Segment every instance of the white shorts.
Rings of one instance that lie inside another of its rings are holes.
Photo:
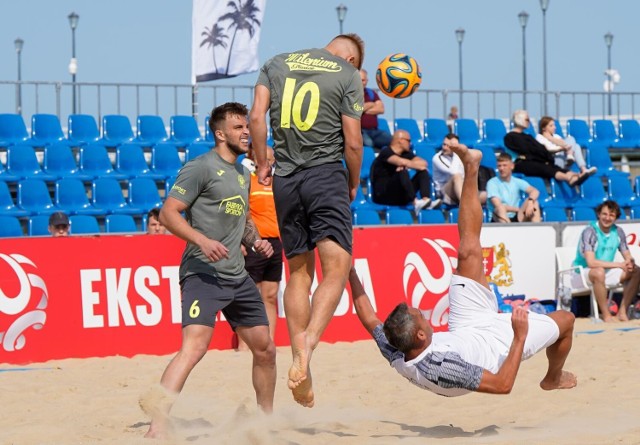
[[[475,281],[458,275],[452,275],[449,296],[450,311],[449,318],[449,331],[469,329],[481,332],[483,337],[489,342],[494,343],[494,350],[500,355],[499,364],[505,359],[513,339],[513,332],[510,313],[498,313],[497,299],[492,291]],[[559,328],[555,321],[546,315],[529,312],[529,328],[523,354],[523,360],[527,359],[536,353],[555,343],[559,336]]]
[[[623,271],[621,268],[612,268],[605,271],[605,287],[615,287],[621,284],[621,278]],[[584,276],[586,281],[588,285],[593,285],[589,278],[589,274],[590,268],[584,268]],[[576,277],[577,273],[572,277],[572,286],[576,283],[578,285],[574,287],[582,287],[582,283],[579,281],[581,277]],[[574,279],[578,281],[573,281]]]

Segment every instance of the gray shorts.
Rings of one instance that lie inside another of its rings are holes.
[[[268,326],[269,324],[262,298],[253,280],[248,276],[235,280],[219,278],[205,274],[189,275],[181,281],[182,307],[182,326],[195,325],[203,325],[214,327],[217,314],[221,311],[233,330],[240,326]]]

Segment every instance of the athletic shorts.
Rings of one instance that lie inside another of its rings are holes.
[[[450,310],[448,323],[450,331],[469,329],[480,333],[487,342],[492,344],[491,348],[499,356],[506,357],[510,348],[513,338],[513,332],[510,313],[498,313],[497,299],[492,291],[475,281],[458,275],[452,275],[449,293]],[[546,315],[528,312],[529,328],[524,348],[522,360],[527,359],[556,342],[559,336],[559,328],[555,321]]]
[[[195,325],[203,325],[214,327],[217,314],[221,310],[234,332],[238,326],[248,326],[246,327],[269,325],[263,301],[255,284],[249,276],[244,277],[238,280],[224,279],[205,274],[188,275],[180,282],[182,298],[182,326]]]
[[[609,287],[613,287],[617,286],[621,284],[621,278],[623,271],[621,268],[612,268],[606,270],[605,275],[605,286]],[[582,287],[582,278],[575,272],[572,277],[572,286],[576,288]],[[594,284],[589,280],[589,274],[590,268],[584,267],[584,276],[587,283],[586,284],[590,285]]]
[[[258,283],[263,281],[280,282],[282,277],[283,260],[282,255],[283,250],[282,243],[279,238],[262,238],[268,241],[272,245],[274,253],[271,257],[267,258],[249,249],[245,259],[245,268],[255,283]]]
[[[273,180],[274,199],[285,255],[288,259],[315,249],[317,241],[330,237],[351,255],[352,249],[352,226],[347,172],[340,161],[313,167],[299,171],[287,176],[275,176]]]

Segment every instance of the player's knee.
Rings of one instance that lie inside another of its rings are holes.
[[[591,281],[595,283],[604,283],[606,274],[605,273],[605,269],[600,267],[596,267],[598,268],[592,268],[589,273]]]
[[[276,360],[276,351],[275,344],[270,340],[259,347],[254,348],[252,352],[254,359],[256,365],[261,366],[275,366]]]

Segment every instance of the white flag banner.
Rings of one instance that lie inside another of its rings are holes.
[[[193,0],[192,33],[192,82],[197,83],[223,78],[233,77],[241,74],[257,71],[259,67],[258,50],[259,37],[267,0]]]

